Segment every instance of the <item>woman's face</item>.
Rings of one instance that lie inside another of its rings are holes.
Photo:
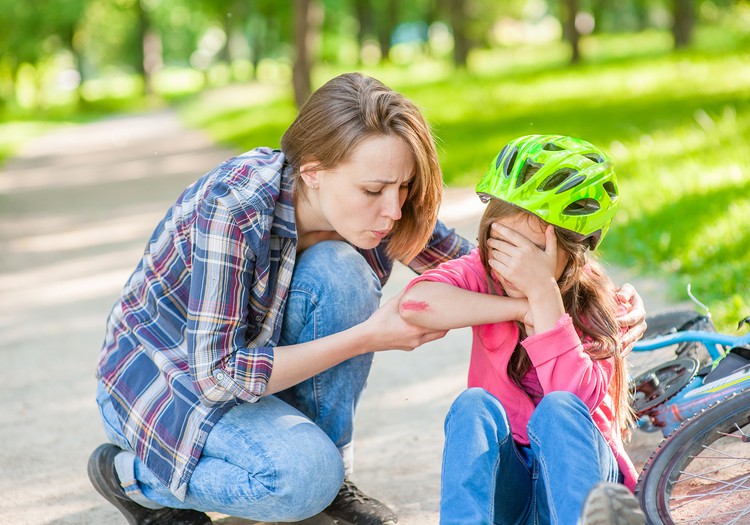
[[[307,192],[311,201],[317,205],[316,224],[311,224],[311,230],[333,231],[355,246],[365,249],[374,248],[390,233],[401,216],[401,209],[406,199],[415,164],[412,154],[400,138],[393,136],[376,136],[365,139],[357,146],[347,161],[332,169],[315,171],[304,175],[305,181],[312,189]]]

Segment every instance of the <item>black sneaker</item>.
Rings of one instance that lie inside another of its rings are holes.
[[[90,456],[87,469],[89,478],[95,489],[124,515],[130,525],[206,525],[212,523],[210,517],[203,513],[194,510],[165,508],[155,510],[144,507],[131,500],[125,493],[121,486],[114,467],[114,458],[122,450],[111,443],[99,446]]]
[[[384,504],[364,494],[349,480],[345,479],[337,495],[329,506],[324,510],[328,515],[337,520],[341,520],[351,525],[395,525],[399,522],[397,516]]]
[[[609,483],[600,483],[593,488],[586,499],[579,524],[584,525],[644,525],[645,518],[634,495],[623,484]]]

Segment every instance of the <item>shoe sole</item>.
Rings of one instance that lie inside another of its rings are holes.
[[[356,525],[352,523],[341,518],[334,517],[329,515],[330,514],[325,513],[325,515],[329,517],[332,521],[334,524],[339,525]],[[388,522],[383,522],[382,525],[398,525],[398,521],[386,521]]]
[[[596,491],[586,503],[582,523],[586,525],[645,525],[645,517],[632,493],[624,485],[614,484],[609,484],[593,489]]]

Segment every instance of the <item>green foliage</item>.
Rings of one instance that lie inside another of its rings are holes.
[[[729,329],[750,312],[750,232],[745,226],[750,220],[750,104],[746,93],[750,80],[750,57],[745,34],[725,35],[720,40],[704,33],[697,36],[706,47],[672,55],[670,37],[663,33],[591,37],[582,42],[588,54],[586,64],[570,69],[564,44],[474,53],[469,72],[457,73],[443,63],[426,61],[406,68],[390,66],[365,71],[404,93],[422,107],[438,138],[445,181],[450,185],[474,186],[505,141],[526,133],[564,133],[587,139],[612,155],[616,162],[622,195],[620,210],[599,254],[607,260],[668,281],[676,300],[686,300],[685,284],[691,282],[696,295],[711,306],[720,328]],[[246,149],[260,145],[275,146],[295,112],[287,92],[277,93],[271,86],[265,93],[248,91],[243,99],[225,96],[193,101],[186,109],[193,123],[206,127],[215,136]],[[318,68],[317,85],[342,71],[331,66]],[[216,100],[234,100],[230,107],[221,107]]]

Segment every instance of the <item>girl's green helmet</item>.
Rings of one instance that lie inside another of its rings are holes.
[[[586,141],[561,135],[531,135],[518,138],[507,144],[493,161],[489,170],[476,187],[477,194],[486,203],[491,197],[506,201],[532,213],[549,223],[582,235],[583,239],[588,239],[591,249],[595,249],[607,231],[618,206],[618,190],[616,176],[610,158]]]

